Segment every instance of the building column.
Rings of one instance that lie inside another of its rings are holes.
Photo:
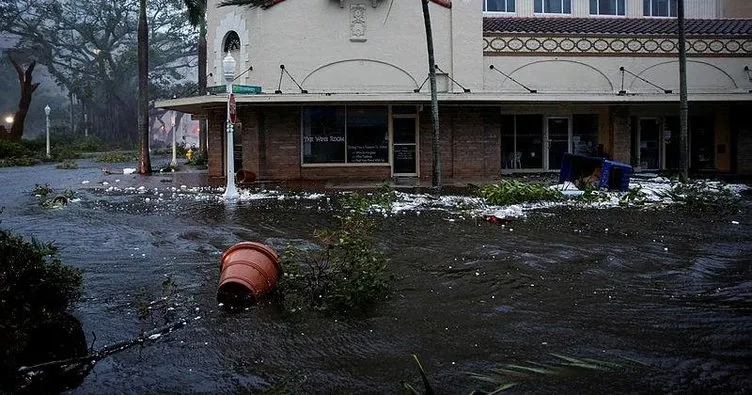
[[[629,115],[629,108],[625,106],[615,106],[611,108],[610,115],[611,137],[608,149],[613,160],[631,164],[632,139],[631,130],[631,121]]]

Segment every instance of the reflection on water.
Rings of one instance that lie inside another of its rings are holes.
[[[104,175],[94,163],[82,162],[78,170],[55,170],[53,165],[0,170],[1,225],[44,241],[56,241],[64,263],[84,269],[86,295],[75,310],[90,343],[96,333],[95,348],[139,335],[155,325],[138,319],[137,295],[161,296],[164,278],[171,278],[176,286],[174,317],[203,317],[145,347],[131,349],[100,361],[74,393],[95,394],[118,392],[232,393],[261,390],[290,378],[300,381],[297,393],[397,393],[402,380],[419,380],[411,354],[418,354],[435,385],[445,393],[467,393],[471,389],[492,389],[487,384],[469,379],[465,372],[486,372],[503,363],[548,362],[554,354],[611,361],[623,367],[615,373],[586,374],[567,380],[543,377],[522,383],[518,390],[537,393],[678,392],[743,392],[752,386],[748,368],[752,355],[752,286],[749,259],[752,254],[752,217],[746,204],[744,213],[731,218],[689,217],[675,211],[549,209],[530,214],[526,220],[510,221],[503,227],[441,211],[407,212],[380,218],[376,245],[388,254],[395,277],[392,296],[368,318],[350,322],[323,317],[282,318],[270,300],[233,315],[216,306],[220,256],[225,249],[242,240],[262,241],[279,250],[289,243],[304,245],[313,241],[312,230],[333,225],[334,198],[280,198],[279,194],[251,195],[236,203],[221,202],[221,190],[186,188],[172,176]],[[80,200],[60,210],[44,210],[28,193],[36,183],[75,190]]]

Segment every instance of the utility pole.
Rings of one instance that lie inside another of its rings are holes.
[[[688,181],[689,154],[688,135],[688,105],[687,82],[686,68],[687,64],[685,38],[685,21],[684,0],[678,0],[678,8],[677,12],[678,20],[678,30],[679,68],[680,90],[680,137],[679,141],[680,161],[680,179],[683,183]]]

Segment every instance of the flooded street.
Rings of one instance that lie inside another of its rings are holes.
[[[570,375],[522,374],[506,376],[502,381],[519,383],[507,393],[749,393],[752,389],[752,205],[743,200],[741,213],[722,217],[705,214],[688,215],[677,209],[595,209],[556,207],[531,211],[526,218],[497,225],[458,212],[416,209],[378,217],[377,247],[386,252],[394,278],[390,298],[365,317],[346,320],[311,315],[290,318],[281,314],[270,299],[246,311],[231,314],[219,308],[215,299],[221,253],[239,240],[261,241],[280,251],[289,243],[313,242],[313,230],[334,226],[335,199],[320,195],[245,199],[231,204],[220,201],[221,190],[184,187],[178,176],[104,175],[97,163],[79,160],[79,170],[56,170],[53,165],[0,169],[0,226],[29,237],[56,242],[63,262],[84,271],[84,296],[74,311],[94,349],[129,338],[178,318],[191,319],[187,326],[167,336],[101,360],[73,394],[135,393],[257,393],[286,381],[291,393],[401,393],[403,380],[421,389],[419,370],[411,355],[417,354],[438,394],[466,394],[475,389],[489,391],[499,386],[473,378],[469,373],[488,374],[505,365],[545,366],[562,361],[561,356],[610,362],[612,369],[575,371]],[[73,189],[78,199],[61,209],[44,209],[30,193],[35,184],[48,184],[56,190]],[[169,297],[176,303],[173,311],[139,319],[139,305],[165,295],[165,279],[175,286]]]

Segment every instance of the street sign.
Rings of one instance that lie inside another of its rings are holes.
[[[233,124],[237,122],[237,110],[236,105],[235,94],[230,94],[229,101],[229,110],[230,120]]]

